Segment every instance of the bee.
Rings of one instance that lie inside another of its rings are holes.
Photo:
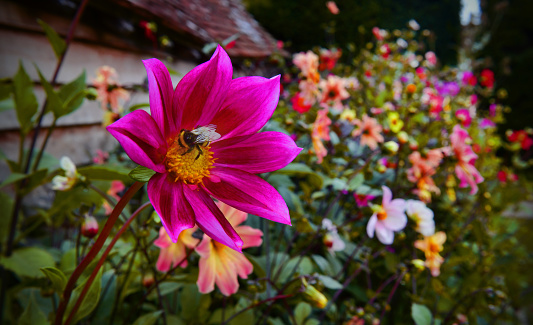
[[[222,136],[214,130],[216,130],[216,125],[211,124],[201,127],[196,128],[191,131],[184,129],[181,130],[178,138],[178,142],[181,147],[188,148],[186,152],[181,155],[189,153],[196,148],[199,152],[195,159],[196,161],[203,153],[201,147],[207,147],[211,142],[219,139]]]

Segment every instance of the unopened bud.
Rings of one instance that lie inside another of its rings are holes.
[[[313,286],[307,283],[306,279],[302,279],[302,282],[305,288],[303,292],[304,295],[306,299],[316,307],[321,309],[325,308],[328,302],[327,298]]]
[[[98,223],[94,217],[92,216],[86,216],[81,228],[81,231],[82,235],[88,238],[92,238],[98,233],[99,227]]]
[[[407,133],[404,131],[402,131],[398,133],[397,137],[400,144],[405,144],[409,141],[409,137]]]
[[[421,271],[425,269],[425,265],[424,261],[423,261],[420,259],[414,259],[413,261],[412,259],[412,263],[418,270],[422,270]]]
[[[415,150],[417,150],[419,146],[417,141],[413,139],[412,138],[409,142],[409,148],[414,151]]]
[[[151,273],[147,273],[149,274],[145,274],[142,279],[142,285],[146,288],[148,288],[152,286],[155,282],[154,275]]]
[[[399,144],[393,141],[386,141],[383,146],[386,150],[388,152],[392,154],[396,154],[397,153],[399,148]]]

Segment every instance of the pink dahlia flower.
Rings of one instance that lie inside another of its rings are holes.
[[[378,147],[378,143],[384,142],[383,136],[381,135],[382,127],[376,119],[369,117],[365,114],[361,120],[357,120],[353,123],[358,127],[351,133],[353,137],[361,136],[360,143],[362,145],[367,145],[370,149],[374,150]]]
[[[176,267],[180,262],[179,267],[186,268],[188,264],[186,248],[192,249],[196,247],[200,241],[200,240],[193,237],[194,232],[197,230],[197,226],[183,231],[179,234],[177,242],[173,243],[171,239],[168,235],[164,227],[160,228],[159,238],[154,241],[154,245],[160,248],[160,253],[155,267],[161,272],[165,272],[169,271],[171,267]]]
[[[388,245],[392,244],[394,240],[394,232],[402,230],[407,225],[407,217],[405,213],[406,207],[405,199],[396,199],[392,200],[392,192],[387,186],[383,186],[383,195],[382,206],[375,206],[375,212],[371,217],[367,225],[367,233],[370,238],[374,238],[374,233],[376,233],[378,238],[381,243]]]
[[[477,194],[478,188],[477,184],[481,183],[484,179],[476,168],[475,163],[478,157],[473,151],[471,146],[467,144],[470,137],[467,131],[463,129],[457,124],[453,129],[451,136],[450,134],[451,149],[457,159],[457,163],[455,168],[455,172],[460,181],[459,187],[463,188],[470,186],[471,190],[470,195]]]
[[[278,103],[280,87],[280,78],[246,77],[232,79],[233,69],[227,54],[219,45],[211,59],[195,68],[183,77],[174,91],[168,71],[163,63],[156,59],[143,60],[148,74],[151,115],[142,110],[136,110],[106,128],[116,138],[133,161],[156,172],[148,182],[148,196],[172,241],[176,242],[181,231],[197,226],[211,238],[238,251],[242,249],[243,241],[215,204],[212,197],[246,212],[285,224],[290,224],[289,210],[281,195],[268,183],[254,174],[269,172],[282,168],[292,161],[301,150],[288,135],[278,132],[258,132],[270,118]]]
[[[226,296],[234,294],[239,289],[238,276],[245,280],[253,270],[253,266],[249,260],[242,254],[240,254],[212,240],[205,234],[202,241],[195,250],[200,255],[199,268],[199,273],[197,283],[200,293],[208,293],[213,291],[216,283],[222,294]],[[234,226],[236,231],[242,238],[244,243],[242,248],[261,246],[263,233],[259,230],[248,226],[239,225],[247,219],[247,213],[240,211],[218,201],[218,206],[230,223]]]

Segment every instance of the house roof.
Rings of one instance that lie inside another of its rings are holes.
[[[263,29],[247,11],[241,1],[237,0],[112,0],[115,4],[136,12],[150,20],[155,20],[167,28],[176,32],[188,34],[201,43],[220,42],[236,34],[240,35],[236,41],[235,46],[226,50],[230,56],[256,58],[269,56],[275,49],[276,41],[267,31]]]

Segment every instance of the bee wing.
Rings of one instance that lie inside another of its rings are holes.
[[[209,141],[213,141],[217,140],[222,136],[216,132],[216,125],[210,124],[209,125],[197,128],[190,132],[198,136],[195,141],[195,143],[201,143]]]

